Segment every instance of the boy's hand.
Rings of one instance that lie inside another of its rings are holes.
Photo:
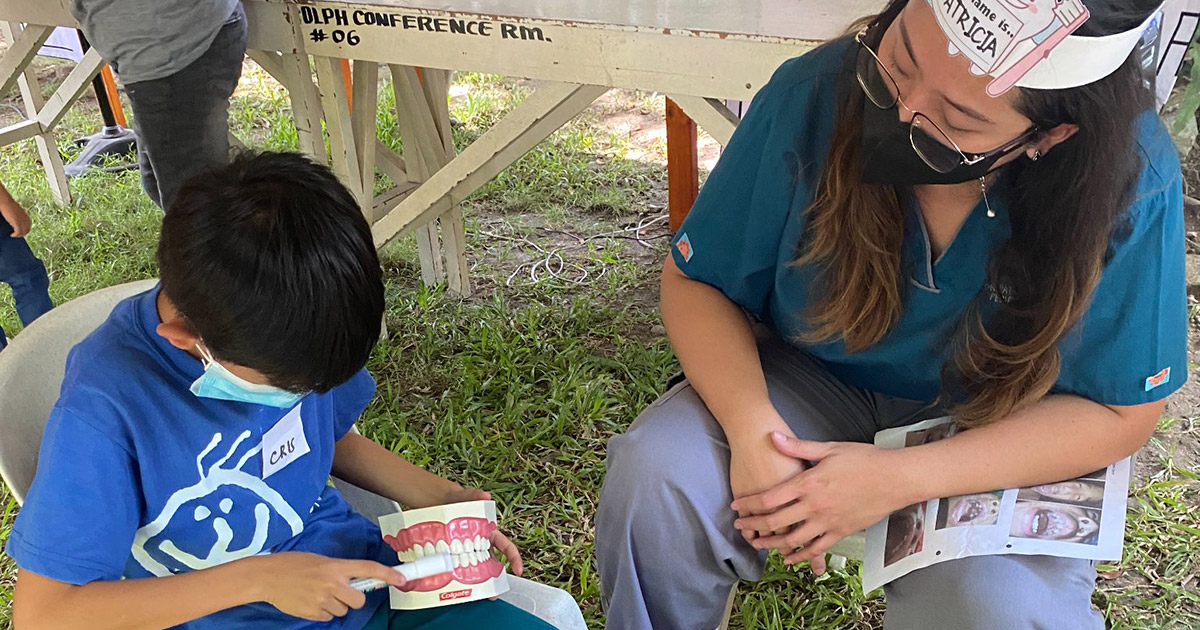
[[[493,548],[501,553],[511,566],[512,573],[517,576],[521,576],[523,572],[523,562],[519,551],[515,544],[498,530],[493,533],[491,540]],[[490,492],[475,488],[464,488],[460,487],[447,494],[446,502],[450,503],[483,500],[492,500]]]
[[[492,496],[489,492],[475,488],[465,488],[456,484],[454,488],[447,492],[444,502],[444,504],[475,501],[484,501],[491,500]]]
[[[492,535],[491,540],[493,548],[501,553],[508,561],[511,567],[512,573],[517,576],[521,576],[523,572],[523,562],[519,551],[515,544],[506,536],[497,529]]]
[[[12,228],[11,238],[18,238],[26,236],[30,231],[32,223],[28,214],[22,206],[15,201],[3,200],[0,203],[0,214],[4,219]]]
[[[350,609],[360,609],[366,602],[366,595],[350,587],[349,582],[355,578],[373,578],[382,580],[397,588],[405,586],[405,577],[391,568],[373,561],[337,559],[304,552],[284,552],[255,558],[253,567],[257,575],[261,577],[261,599],[286,614],[314,621],[326,621],[346,615]]]

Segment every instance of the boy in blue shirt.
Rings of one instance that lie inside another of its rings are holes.
[[[397,562],[374,523],[354,512],[327,480],[332,473],[358,486],[415,507],[488,497],[410,464],[350,430],[374,393],[374,382],[363,367],[379,335],[384,303],[381,272],[368,225],[351,195],[326,168],[296,154],[245,155],[184,185],[164,220],[158,251],[160,286],[118,304],[107,321],[70,353],[61,393],[44,433],[37,476],[12,531],[7,550],[20,567],[13,605],[15,629],[66,628],[211,628],[322,629],[549,628],[547,624],[501,601],[484,601],[424,611],[390,611],[384,590],[365,596],[348,586],[353,577],[372,577],[403,588],[404,579],[386,566]],[[521,573],[521,560],[514,545],[498,532],[491,541]]]
[[[31,228],[31,220],[24,208],[13,198],[4,185],[0,182],[0,280],[10,286],[18,316],[22,324],[27,326],[53,307],[48,291],[49,279],[45,266],[32,252],[24,237],[28,234]],[[5,332],[0,327],[0,349],[6,348],[8,341]]]

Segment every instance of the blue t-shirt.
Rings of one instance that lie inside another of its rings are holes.
[[[805,226],[805,211],[813,200],[826,161],[835,119],[835,91],[839,80],[847,80],[842,67],[853,41],[840,39],[783,64],[753,102],[676,237],[671,251],[677,266],[687,276],[715,287],[788,340],[802,333],[816,273],[813,265],[794,265]],[[1148,112],[1138,122],[1137,150],[1144,165],[1127,218],[1132,230],[1118,230],[1112,241],[1112,252],[1087,313],[1060,344],[1061,371],[1054,391],[1073,393],[1104,404],[1133,405],[1163,398],[1186,381],[1186,307],[1181,173],[1176,150],[1157,117]],[[995,249],[1011,235],[1002,190],[988,193],[996,217],[988,218],[982,202],[969,214],[950,246],[935,260],[931,259],[929,241],[917,208],[910,203],[904,239],[905,306],[899,322],[882,340],[866,350],[850,354],[840,341],[802,346],[844,381],[882,394],[929,402],[940,394],[940,372],[948,357],[947,341],[966,308],[984,286],[988,260]]]
[[[12,530],[7,550],[21,568],[66,583],[162,576],[199,569],[258,554],[298,550],[339,558],[367,558],[395,565],[396,557],[383,543],[378,527],[351,509],[338,491],[328,484],[336,442],[350,429],[374,393],[374,382],[365,370],[326,394],[309,394],[298,405],[299,422],[309,451],[263,479],[262,436],[290,413],[286,409],[194,397],[188,386],[203,373],[201,363],[157,334],[156,288],[119,303],[105,323],[70,352],[60,397],[50,416],[40,450],[38,473]],[[378,591],[363,609],[324,624],[287,616],[265,602],[219,612],[181,626],[189,630],[240,628],[298,629],[331,628],[355,630],[364,626],[387,592]]]

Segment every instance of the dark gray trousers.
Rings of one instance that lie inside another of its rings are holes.
[[[239,79],[245,52],[247,31],[244,10],[239,5],[203,55],[180,71],[164,78],[130,83],[124,86],[131,102],[139,144],[139,163],[143,188],[151,199],[162,208],[167,209],[181,186],[189,178],[209,168],[227,163],[230,147],[228,136],[228,105]]]

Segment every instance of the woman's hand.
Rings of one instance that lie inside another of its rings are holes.
[[[250,559],[254,571],[260,581],[261,599],[286,614],[314,621],[326,621],[346,615],[350,609],[360,609],[366,602],[365,594],[350,587],[350,580],[357,578],[373,578],[382,580],[397,588],[403,588],[406,581],[400,573],[380,563],[367,560],[336,559],[304,552],[284,552]]]
[[[750,496],[767,490],[802,472],[808,466],[803,462],[778,452],[768,441],[763,439],[743,441],[733,437],[730,441],[730,486],[735,499]],[[759,532],[746,528],[742,533],[747,542],[752,542]],[[749,516],[760,513],[747,509],[738,511],[739,516]],[[765,534],[773,533],[773,530],[765,530]],[[778,422],[784,426],[782,419]]]
[[[750,512],[754,516],[741,516],[734,525],[744,532],[764,531],[780,533],[753,538],[752,543],[758,549],[779,549],[788,565],[809,560],[818,575],[824,572],[824,555],[832,545],[842,538],[880,521],[893,511],[913,502],[903,494],[906,489],[902,474],[898,477],[901,450],[881,449],[869,444],[846,442],[813,442],[800,440],[776,431],[771,438],[778,452],[794,459],[813,461],[816,465],[765,491],[735,500],[731,506],[740,513]]]

